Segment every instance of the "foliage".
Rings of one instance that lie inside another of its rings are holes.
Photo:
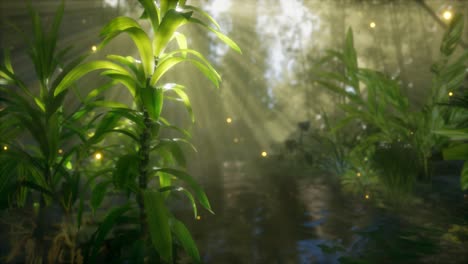
[[[328,51],[328,56],[321,61],[322,67],[332,58],[336,58],[342,67],[341,73],[324,71],[317,72],[317,82],[327,89],[343,99],[339,107],[346,115],[342,120],[336,123],[334,129],[349,132],[351,127],[361,124],[367,128],[360,136],[361,140],[348,155],[348,160],[354,160],[358,165],[363,158],[370,157],[372,167],[378,173],[380,180],[388,190],[405,190],[409,191],[417,175],[417,170],[422,170],[426,176],[430,175],[428,161],[434,152],[440,151],[446,140],[438,134],[433,133],[434,130],[442,128],[451,120],[459,118],[459,114],[455,111],[441,107],[440,103],[446,101],[447,95],[460,87],[466,75],[465,69],[466,53],[452,63],[448,62],[460,40],[463,27],[463,20],[461,15],[455,16],[442,40],[441,49],[442,59],[431,68],[434,75],[432,89],[427,102],[421,111],[410,111],[410,105],[408,100],[397,80],[393,79],[378,71],[359,67],[351,29],[348,30],[343,51]],[[344,176],[348,185],[353,178]],[[410,155],[404,158],[397,153],[403,153]]]
[[[189,99],[183,85],[172,83],[161,84],[164,74],[181,62],[188,62],[196,67],[218,88],[221,77],[200,52],[187,48],[187,39],[183,34],[176,32],[182,25],[189,23],[200,25],[214,34],[233,49],[240,52],[239,47],[230,39],[219,31],[219,27],[209,15],[196,7],[186,5],[184,1],[161,1],[159,7],[152,0],[139,0],[145,11],[141,18],[149,21],[152,29],[147,33],[138,21],[132,18],[123,16],[115,18],[106,25],[101,32],[103,41],[97,50],[100,50],[115,37],[121,34],[130,36],[138,50],[139,57],[108,55],[106,60],[91,61],[80,65],[64,77],[54,92],[57,97],[67,91],[72,83],[91,71],[100,70],[102,74],[123,85],[132,97],[134,108],[122,106],[118,107],[109,107],[93,137],[97,144],[108,132],[118,132],[128,136],[132,147],[126,148],[117,155],[113,172],[101,175],[101,183],[95,187],[93,207],[97,208],[102,200],[103,194],[112,184],[115,189],[126,193],[130,203],[130,208],[110,212],[96,232],[86,257],[88,261],[95,262],[100,248],[106,236],[112,229],[116,230],[120,223],[126,223],[125,219],[132,219],[134,226],[129,232],[133,234],[137,234],[134,245],[147,245],[149,240],[158,255],[140,255],[141,258],[152,256],[172,264],[174,238],[190,254],[194,262],[200,262],[199,254],[189,233],[182,223],[176,220],[167,207],[166,202],[170,194],[181,192],[189,198],[196,214],[195,197],[202,206],[211,212],[211,207],[203,190],[193,178],[183,170],[185,159],[180,145],[188,142],[186,138],[163,138],[160,131],[164,129],[176,129],[183,132],[183,136],[189,134],[183,130],[173,126],[162,116],[164,101],[173,98],[184,105],[194,121]],[[174,177],[188,185],[192,193],[172,182]],[[172,39],[177,42],[179,49],[167,52],[167,48]],[[115,128],[123,118],[131,123],[125,127]],[[214,28],[195,16],[196,14],[214,24]]]
[[[16,73],[10,59],[9,50],[5,51],[4,61],[0,66],[0,143],[2,147],[0,154],[0,200],[2,209],[29,206],[33,198],[34,208],[38,211],[34,233],[36,251],[29,258],[34,259],[44,259],[46,255],[44,247],[44,232],[48,232],[47,211],[58,205],[67,218],[81,208],[79,203],[83,185],[81,166],[87,160],[91,146],[86,138],[87,130],[95,125],[87,117],[101,100],[99,96],[103,90],[98,89],[84,101],[78,103],[75,109],[66,108],[68,92],[55,94],[57,87],[88,55],[82,56],[63,64],[71,48],[58,49],[57,45],[58,33],[64,10],[63,0],[59,5],[49,29],[44,27],[38,13],[29,5],[29,12],[32,20],[33,32],[32,36],[23,36],[28,48],[27,52],[33,64],[39,87],[28,84]],[[21,30],[13,26],[21,35]],[[63,236],[64,228],[58,236]]]
[[[464,142],[468,139],[468,135],[466,127],[466,120],[468,112],[468,103],[467,99],[468,97],[465,91],[465,94],[461,96],[457,96],[450,101],[449,106],[459,108],[461,112],[462,117],[456,128],[443,130],[443,129],[435,131],[436,133],[441,135],[446,136],[452,140],[452,144],[448,147],[443,150],[444,159],[449,160],[465,160],[461,173],[461,177],[460,182],[462,190],[468,190],[468,144]],[[466,54],[468,55],[468,51]]]
[[[95,263],[105,258],[112,258],[112,262],[127,260],[172,263],[174,259],[175,245],[184,249],[196,264],[201,261],[197,248],[187,228],[173,216],[167,205],[168,200],[180,193],[186,196],[192,205],[195,218],[198,214],[196,200],[211,213],[210,204],[202,188],[184,169],[185,163],[183,145],[191,146],[188,140],[190,134],[185,130],[171,124],[162,116],[164,103],[167,99],[182,103],[194,122],[191,105],[183,85],[172,83],[161,83],[166,73],[181,62],[189,62],[199,70],[218,88],[221,77],[201,53],[187,47],[187,37],[177,31],[182,25],[190,23],[202,26],[239,53],[239,47],[230,39],[219,31],[219,26],[212,17],[197,7],[186,5],[184,1],[161,0],[158,6],[153,0],[139,0],[144,10],[141,19],[150,21],[151,30],[145,31],[139,21],[129,17],[116,17],[105,26],[101,32],[103,40],[99,47],[101,51],[111,40],[122,33],[130,36],[138,50],[138,57],[110,55],[104,60],[83,60],[88,56],[82,56],[63,66],[62,62],[69,49],[56,50],[59,27],[65,5],[62,1],[49,33],[43,29],[38,13],[29,7],[35,30],[30,45],[29,54],[34,64],[39,85],[37,95],[34,87],[29,87],[15,74],[7,51],[4,63],[0,67],[0,100],[2,108],[0,112],[0,141],[4,150],[0,153],[0,185],[2,208],[25,205],[28,193],[34,191],[42,194],[37,229],[42,232],[47,217],[41,208],[52,203],[60,204],[66,214],[76,216],[76,222],[66,218],[80,228],[84,212],[88,203],[94,215],[102,209],[103,202],[116,192],[127,198],[125,203],[107,212],[88,242],[84,244],[82,250],[85,263]],[[77,109],[71,109],[64,101],[72,89],[81,97],[73,84],[87,73],[97,70],[112,80],[109,84],[93,89],[83,97]],[[132,108],[120,102],[105,101],[102,94],[118,84],[126,88],[133,100]],[[164,137],[160,134],[165,130],[180,132],[180,137]],[[102,248],[108,244],[113,249],[113,256],[102,256]],[[33,257],[39,261],[46,259],[45,250]],[[172,51],[166,50],[171,42],[176,42],[179,48]],[[93,188],[89,199],[81,192],[89,187]],[[95,154],[96,160],[90,160],[90,154]],[[39,241],[38,247],[47,247]]]

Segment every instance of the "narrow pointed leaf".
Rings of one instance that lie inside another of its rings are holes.
[[[187,173],[183,171],[171,168],[156,168],[155,171],[158,172],[160,171],[166,173],[173,175],[178,178],[187,183],[194,192],[201,205],[204,206],[209,212],[213,213],[208,199],[205,193],[199,184]]]
[[[169,213],[165,204],[164,203],[164,198],[160,192],[154,191],[145,190],[143,193],[145,212],[147,216],[147,221],[152,243],[155,248],[160,256],[169,263],[172,263],[172,237],[169,225]]]
[[[69,72],[62,80],[57,86],[54,92],[55,97],[62,92],[75,82],[77,80],[86,74],[92,71],[96,70],[100,70],[111,69],[123,72],[127,72],[125,68],[114,63],[106,61],[101,61],[93,61],[86,63],[80,65]]]
[[[207,25],[207,24],[200,20],[192,17],[190,17],[189,20],[190,22],[198,24],[204,27],[214,33],[217,37],[231,48],[240,54],[242,54],[242,52],[239,46],[231,39],[224,34],[217,30]]]
[[[153,43],[153,48],[155,57],[159,57],[162,52],[163,52],[174,33],[178,28],[186,23],[191,16],[193,12],[184,13],[180,13],[173,9],[171,9],[164,16],[158,29],[155,33],[155,37]]]
[[[139,0],[140,4],[143,6],[144,10],[144,16],[148,18],[153,28],[153,31],[156,32],[159,26],[160,19],[159,16],[158,11],[156,6],[155,1],[151,0]]]
[[[184,249],[191,258],[194,263],[201,263],[201,261],[199,253],[196,245],[189,231],[182,222],[181,222],[174,218],[171,219],[172,229],[175,236],[181,244]]]
[[[141,89],[140,88],[141,95],[140,97],[143,104],[148,112],[149,116],[154,120],[157,121],[159,118],[162,110],[164,97],[162,88],[156,88],[149,87]]]

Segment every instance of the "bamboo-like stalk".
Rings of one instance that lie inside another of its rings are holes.
[[[148,179],[148,174],[149,154],[151,138],[151,120],[148,113],[146,109],[143,109],[144,121],[144,127],[142,132],[141,132],[139,144],[139,162],[138,166],[139,170],[139,185],[140,191],[138,195],[137,201],[139,209],[140,224],[141,230],[141,236],[145,237],[147,233],[146,216],[144,210],[143,192],[147,189]]]

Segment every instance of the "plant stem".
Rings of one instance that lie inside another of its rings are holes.
[[[151,120],[148,113],[146,109],[143,109],[144,119],[144,127],[142,132],[140,136],[139,148],[139,185],[140,191],[137,200],[139,208],[140,223],[141,229],[141,233],[142,237],[145,237],[147,233],[146,217],[144,211],[143,192],[147,189],[148,175],[149,153],[151,137]]]

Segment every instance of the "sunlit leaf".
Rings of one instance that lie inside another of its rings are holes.
[[[153,52],[150,40],[146,33],[140,26],[136,21],[131,18],[121,16],[123,17],[118,17],[112,20],[109,24],[105,26],[101,33],[101,35],[105,37],[104,43],[106,43],[119,34],[119,33],[124,32],[130,35],[138,49],[143,66],[146,78],[152,74],[154,67],[154,63]]]
[[[155,33],[155,37],[153,41],[153,48],[155,57],[159,57],[166,47],[166,46],[172,37],[174,33],[178,28],[186,23],[191,16],[193,12],[184,13],[180,13],[173,9],[172,9],[167,12],[163,18],[159,27]]]
[[[207,25],[207,24],[200,20],[192,17],[190,17],[189,20],[190,22],[195,23],[201,25],[215,34],[217,37],[231,48],[237,52],[241,54],[242,54],[242,52],[239,46],[232,40],[224,34],[217,30]]]
[[[209,212],[214,213],[211,208],[209,201],[205,193],[198,183],[194,180],[192,176],[185,172],[180,170],[169,168],[157,168],[153,171],[158,172],[162,172],[167,173],[173,175],[178,178],[187,183],[193,191],[194,191],[195,195],[199,201]]]
[[[157,121],[159,118],[162,110],[164,97],[162,88],[156,88],[149,87],[141,89],[140,90],[141,95],[140,97],[143,104],[148,112],[149,116],[154,120]]]
[[[172,57],[165,60],[159,64],[154,73],[152,77],[150,82],[151,86],[155,86],[156,84],[159,80],[166,72],[179,63],[185,61],[186,59],[178,57]]]
[[[57,86],[54,92],[55,97],[62,92],[75,82],[77,80],[86,74],[90,72],[95,70],[99,70],[112,69],[123,73],[127,72],[125,68],[114,63],[107,61],[101,61],[97,60],[82,64],[70,71],[62,80]]]

